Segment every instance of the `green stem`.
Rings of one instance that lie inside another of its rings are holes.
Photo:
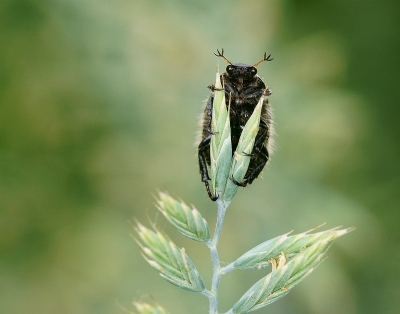
[[[208,242],[207,244],[210,250],[213,266],[213,272],[211,289],[209,299],[209,314],[218,314],[218,288],[221,277],[220,266],[220,262],[217,249],[217,246],[222,228],[223,222],[227,207],[229,206],[229,203],[224,203],[224,201],[218,198],[217,202],[218,208],[218,212],[216,226],[214,234],[212,241]]]

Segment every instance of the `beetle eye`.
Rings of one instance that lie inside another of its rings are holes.
[[[228,73],[232,73],[233,69],[233,66],[232,65],[228,65],[226,68],[226,70]]]
[[[257,69],[253,67],[251,69],[251,73],[252,75],[256,75],[257,73]]]

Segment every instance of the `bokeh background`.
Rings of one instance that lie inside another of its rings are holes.
[[[226,56],[233,62],[255,63],[267,52],[275,57],[275,61],[259,65],[259,73],[273,92],[270,98],[276,121],[276,149],[268,169],[251,187],[240,190],[229,209],[220,242],[220,258],[228,263],[256,244],[291,230],[303,232],[325,221],[327,229],[338,225],[358,227],[356,231],[336,241],[327,260],[289,295],[257,313],[398,313],[400,309],[399,225],[400,193],[400,95],[399,90],[400,2],[396,0],[279,1],[108,0],[1,0],[0,8],[0,313],[98,313],[125,313],[133,310],[131,300],[154,299],[173,313],[207,313],[206,297],[178,289],[163,280],[141,257],[137,246],[130,237],[131,229],[126,221],[136,218],[149,226],[148,218],[185,248],[209,284],[211,263],[206,248],[179,235],[157,213],[153,205],[156,189],[165,190],[195,205],[213,227],[215,220],[215,205],[208,199],[198,173],[194,140],[197,130],[197,120],[209,91],[205,88],[214,81],[216,65],[225,66],[212,52],[224,47]],[[230,273],[222,278],[220,310],[227,311],[266,270]]]

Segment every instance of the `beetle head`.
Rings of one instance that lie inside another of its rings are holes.
[[[236,79],[250,80],[254,78],[255,77],[257,73],[257,69],[253,66],[245,64],[238,63],[236,64],[230,64],[226,67],[226,71],[229,77]]]

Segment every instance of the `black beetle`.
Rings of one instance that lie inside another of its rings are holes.
[[[227,109],[230,101],[230,118],[232,153],[236,150],[240,136],[244,127],[254,110],[261,97],[264,97],[259,128],[251,154],[246,154],[250,159],[249,166],[244,178],[241,182],[236,181],[233,177],[230,178],[236,185],[244,187],[258,177],[269,159],[269,152],[271,152],[271,143],[270,138],[273,131],[271,108],[268,103],[268,96],[272,94],[271,90],[265,85],[262,79],[258,76],[256,67],[261,63],[265,61],[272,61],[271,55],[264,54],[263,59],[253,65],[249,65],[240,63],[232,64],[224,55],[223,49],[214,54],[218,57],[222,57],[228,64],[225,72],[220,77],[225,95]],[[202,117],[202,129],[200,142],[198,146],[198,157],[201,179],[204,183],[208,194],[211,200],[214,201],[218,199],[218,195],[213,195],[208,182],[210,179],[208,172],[207,166],[210,166],[210,144],[213,133],[211,129],[212,114],[215,86],[210,84],[211,94],[208,99]]]

